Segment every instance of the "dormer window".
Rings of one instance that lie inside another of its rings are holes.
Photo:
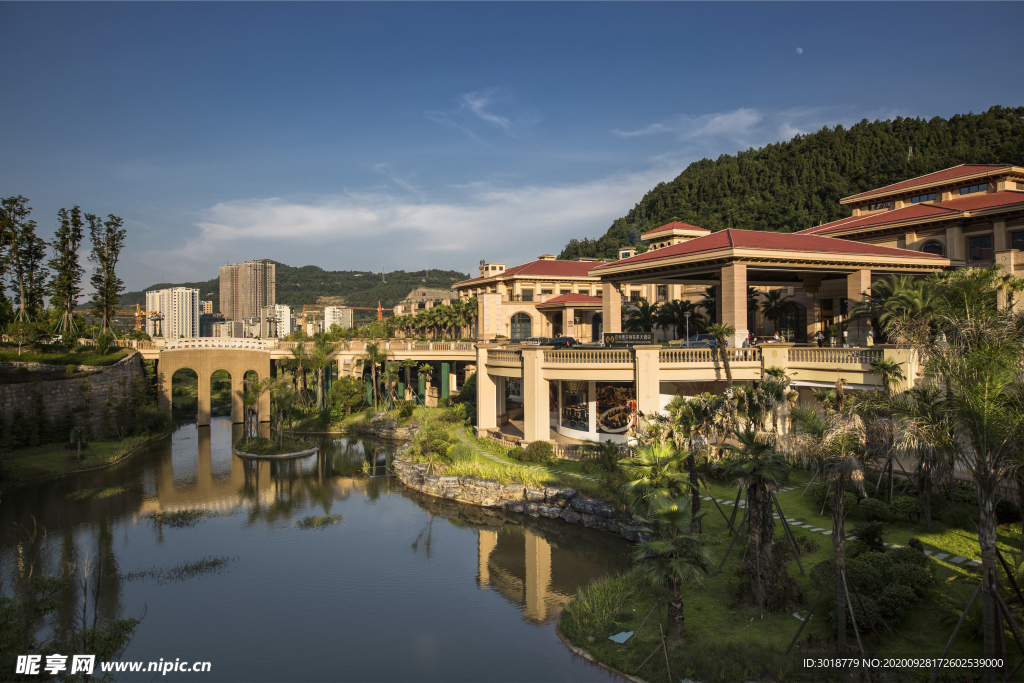
[[[868,205],[868,211],[873,211],[883,209],[889,209],[891,205],[891,202],[887,201],[885,202],[881,202]]]
[[[965,195],[978,192],[983,192],[987,191],[988,187],[987,183],[980,184],[972,185],[971,186],[960,188],[959,193],[961,195]]]
[[[925,202],[930,201],[934,201],[936,198],[936,193],[932,193],[924,194],[912,197],[910,202],[913,204]]]

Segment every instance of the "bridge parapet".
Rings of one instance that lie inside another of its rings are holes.
[[[265,352],[277,347],[276,340],[272,342],[267,340],[242,338],[211,337],[193,338],[166,340],[164,350],[199,349],[215,349],[248,350]]]

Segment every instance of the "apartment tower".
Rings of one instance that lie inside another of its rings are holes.
[[[254,260],[236,264],[229,264],[220,268],[219,280],[220,294],[220,312],[227,320],[242,320],[248,318],[260,318],[264,307],[276,305],[275,264],[268,260]]]
[[[199,337],[200,331],[199,290],[179,287],[146,291],[146,310],[151,313],[146,322],[146,332],[152,337],[158,336],[170,339]],[[158,319],[154,320],[154,313]]]

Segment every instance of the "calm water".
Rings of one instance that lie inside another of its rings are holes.
[[[162,680],[245,681],[547,681],[610,680],[607,672],[571,655],[557,639],[553,627],[559,609],[588,581],[626,567],[628,546],[618,538],[551,520],[537,520],[439,500],[409,491],[391,478],[368,479],[359,472],[364,460],[385,460],[393,446],[359,439],[321,437],[319,455],[288,462],[247,462],[230,453],[233,427],[224,417],[205,429],[185,424],[171,436],[115,468],[7,493],[0,504],[0,573],[9,587],[13,563],[14,523],[28,524],[32,515],[48,533],[43,549],[47,570],[58,574],[61,562],[108,550],[110,560],[100,608],[105,614],[146,615],[122,659],[211,661],[210,674],[169,674]],[[167,569],[210,556],[231,558],[226,570],[178,580],[125,579],[125,574],[150,569]],[[199,509],[218,512],[191,528],[159,528],[150,517],[155,512]],[[343,515],[343,521],[324,530],[306,531],[293,527],[297,518],[328,513]],[[106,497],[78,502],[67,498],[77,490],[119,488]],[[122,675],[122,680],[154,680],[153,674]],[[53,618],[66,618],[77,596],[68,594],[68,607]]]

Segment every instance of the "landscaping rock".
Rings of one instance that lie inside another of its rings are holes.
[[[561,507],[555,506],[539,506],[539,510],[540,516],[553,519],[559,518],[562,511]]]
[[[540,506],[535,503],[525,503],[523,506],[523,513],[531,516],[538,517],[540,513]]]
[[[525,496],[527,500],[538,503],[545,502],[546,498],[545,490],[541,489],[528,488],[525,489]]]
[[[575,512],[571,508],[561,509],[560,518],[571,524],[579,524],[581,520],[579,513]]]

